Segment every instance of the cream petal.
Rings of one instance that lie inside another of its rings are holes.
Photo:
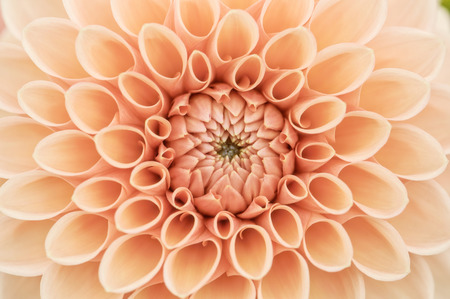
[[[168,120],[160,116],[152,115],[145,121],[145,136],[148,143],[150,147],[155,148],[161,144],[165,140],[168,138],[172,130],[172,126]]]
[[[403,27],[390,27],[384,29],[371,41],[366,45],[373,49],[376,58],[375,69],[386,68],[402,68],[416,73],[428,80],[432,79],[436,76],[440,69],[444,60],[445,52],[445,46],[441,39],[433,34],[413,28]]]
[[[37,168],[37,165],[32,156],[36,146],[41,140],[52,133],[52,130],[28,118],[13,116],[0,118],[0,177],[8,178],[14,175]]]
[[[346,104],[337,97],[329,96],[321,96],[312,99],[299,102],[292,107],[289,112],[289,121],[294,129],[301,133],[308,134],[315,134],[322,133],[330,129],[335,127],[343,120],[346,109]]]
[[[391,130],[391,124],[381,116],[373,112],[361,111],[353,111],[347,113],[341,123],[336,126],[335,133],[335,140],[331,144],[336,152],[336,156],[346,161],[353,162],[367,159],[379,151],[388,141]]]
[[[447,34],[446,36],[442,36],[445,46],[446,49],[445,54],[443,65],[438,74],[438,75],[432,80],[437,83],[450,84],[450,35]],[[448,17],[447,11],[445,9],[441,9],[441,14],[442,14],[446,17]],[[443,29],[446,30],[449,28],[445,25]]]
[[[24,299],[33,299],[40,298],[40,284],[41,278],[40,276],[32,277],[27,277],[15,276],[4,273],[0,273],[0,295],[2,299],[15,299],[19,298]]]
[[[160,283],[156,284],[153,284],[149,286],[139,289],[132,293],[130,297],[127,298],[131,299],[146,299],[150,298],[155,299],[179,299],[179,297],[172,294],[167,288],[164,283]]]
[[[300,70],[306,68],[311,64],[315,57],[317,50],[315,39],[312,33],[304,27],[298,27],[296,28],[287,29],[277,34],[270,39],[264,47],[261,53],[261,56],[266,65],[269,70]]]
[[[166,167],[159,163],[154,161],[147,161],[138,165],[132,170],[130,178],[130,182],[133,187],[140,191],[150,195],[164,195],[170,185],[170,176],[168,171]]]
[[[224,15],[218,24],[214,35],[210,39],[207,54],[211,61],[212,65],[217,66],[224,64],[232,60],[249,55],[255,47],[259,39],[258,27],[252,16],[245,11],[236,9],[232,9]]]
[[[207,218],[205,222],[206,228],[214,235],[224,240],[231,238],[235,233],[239,229],[241,221],[237,218],[231,213],[227,211],[220,211],[212,218]]]
[[[383,281],[378,281],[364,276],[364,283],[366,291],[366,298],[370,299],[383,298],[434,298],[434,283],[432,274],[429,267],[426,262],[422,257],[411,255],[411,273],[401,280],[385,282]]]
[[[310,282],[308,270],[308,265],[300,254],[292,250],[286,250],[274,256],[272,267],[265,277],[262,278],[258,288],[258,298],[264,299],[277,298],[296,299],[309,298],[309,284]]]
[[[151,196],[143,194],[138,194],[128,199],[118,207],[115,213],[114,218],[117,229],[128,234],[134,234],[159,227],[167,217],[171,211],[170,207],[164,197],[156,196]]]
[[[432,179],[444,171],[448,163],[447,159],[440,144],[430,135],[424,131],[414,126],[407,124],[395,124],[392,128],[390,136],[386,143],[374,156],[378,163],[387,168],[399,177],[411,180],[423,180]]]
[[[273,248],[269,234],[260,226],[252,224],[242,226],[226,243],[228,247],[226,253],[228,259],[234,270],[236,270],[241,276],[249,279],[258,280],[265,276],[269,271],[272,265],[273,253]]]
[[[284,175],[280,180],[278,184],[278,190],[277,195],[276,202],[282,204],[292,204],[302,200],[307,197],[308,193],[306,184],[298,177],[294,175]]]
[[[325,298],[348,299],[360,299],[365,298],[365,290],[363,277],[357,268],[351,267],[338,272],[331,272],[323,271],[315,267],[309,267],[310,279],[311,282],[310,287],[310,298],[313,299]]]
[[[327,143],[325,139],[317,138],[314,137],[310,138],[303,138],[296,144],[294,149],[296,170],[300,172],[308,172],[313,171],[317,169],[326,163],[335,155],[335,151],[332,146]]]
[[[424,257],[432,273],[434,281],[435,299],[444,299],[449,297],[450,293],[450,288],[448,283],[448,279],[450,272],[450,250],[448,249],[441,254]]]
[[[53,225],[48,234],[45,241],[45,247],[47,256],[58,264],[65,265],[76,265],[84,263],[96,257],[107,245],[108,241],[112,238],[114,231],[113,224],[105,218],[101,216],[80,211],[76,211],[67,214],[62,217]]]
[[[70,299],[85,298],[87,297],[99,299],[122,299],[124,294],[115,294],[106,292],[98,280],[98,263],[89,262],[80,265],[72,266],[64,266],[56,264],[53,264],[43,276],[41,282],[41,299],[58,299],[65,298]]]
[[[52,218],[72,208],[71,201],[71,197],[75,188],[70,183],[63,179],[40,170],[36,170],[15,176],[3,184],[0,189],[0,211],[10,217],[23,220],[42,220]]]
[[[211,236],[198,243],[176,248],[174,251],[170,252],[165,261],[163,273],[164,277],[164,281],[168,289],[175,295],[181,297],[185,297],[197,291],[210,281],[217,269],[221,260],[222,244],[220,240]]]
[[[323,94],[336,95],[344,94],[352,91],[359,87],[369,76],[373,70],[375,63],[375,56],[373,51],[369,48],[360,45],[349,43],[343,43],[330,46],[320,51],[312,64],[308,69],[306,73],[306,83],[308,88]],[[322,80],[325,76],[328,80]]]
[[[99,280],[107,292],[121,293],[130,292],[143,285],[153,278],[162,267],[166,254],[166,250],[158,238],[149,234],[142,234],[138,235],[124,235],[115,240],[107,249],[101,261],[99,269]]]
[[[70,119],[65,106],[65,90],[57,84],[49,81],[33,81],[24,85],[18,92],[18,102],[23,111],[35,120],[47,126],[56,127],[70,127]]]
[[[417,182],[412,181],[404,183],[408,192],[409,203],[401,214],[389,220],[389,221],[401,235],[409,251],[413,253],[427,255],[439,253],[450,247],[450,219],[448,216],[450,212],[450,197],[442,187],[434,181],[423,181]]]
[[[263,32],[269,36],[280,32],[289,28],[294,28],[303,25],[310,17],[314,7],[314,0],[303,0],[294,2],[287,0],[272,0],[270,1],[266,1],[262,9],[259,21],[261,25]]]
[[[76,39],[75,45],[76,49],[76,54],[80,63],[87,73],[93,77],[100,80],[112,80],[116,79],[120,73],[141,68],[138,58],[138,53],[118,34],[108,29],[98,25],[91,25],[83,28],[79,33]]]
[[[119,75],[118,84],[120,90],[125,100],[133,107],[136,112],[143,120],[153,115],[166,115],[169,108],[169,100],[165,94],[160,89],[157,84],[144,75],[136,72],[126,72]]]
[[[223,75],[223,80],[235,89],[235,90],[243,92],[251,90],[255,88],[263,80],[265,69],[263,62],[259,56],[255,54],[253,54],[233,61]]]
[[[75,43],[79,30],[77,26],[70,21],[65,19],[51,18],[42,18],[31,22],[23,31],[23,47],[33,62],[44,72],[55,77],[65,79],[82,79],[89,76],[82,67],[77,58],[75,50]],[[48,45],[52,45],[50,48]]]
[[[95,148],[95,144],[93,138],[86,134],[76,130],[66,130],[51,134],[39,142],[34,150],[33,157],[37,164],[45,170],[56,174],[68,176],[84,175],[101,166],[100,157]]]
[[[41,79],[47,79],[47,75],[38,69],[30,59],[23,49],[19,46],[7,43],[0,43],[0,63],[2,67],[0,70],[0,108],[11,113],[23,113],[22,109],[19,105],[17,99],[17,93],[22,86],[29,81]]]
[[[263,95],[265,96],[267,100],[279,108],[279,109],[286,110],[293,106],[297,99],[297,97],[305,82],[305,78],[302,71],[298,70],[287,70],[285,71],[279,72],[270,77],[269,76],[262,82],[261,86]]]
[[[235,298],[248,299],[252,299],[256,298],[256,292],[255,287],[252,281],[246,278],[242,277],[238,275],[230,275],[224,274],[216,279],[210,282],[192,295],[190,298],[193,299],[206,299],[213,298],[222,299]]]
[[[263,1],[259,0],[220,0],[220,2],[230,9],[240,9],[245,10],[249,9]]]
[[[407,122],[416,126],[426,131],[439,141],[446,152],[450,152],[450,137],[448,128],[450,128],[450,110],[449,106],[450,88],[448,85],[438,84],[431,84],[431,94],[429,103],[420,113],[411,119],[407,120]]]
[[[198,92],[203,90],[209,86],[213,79],[214,73],[208,56],[204,53],[195,49],[190,55],[188,59],[187,66],[186,75],[184,81],[184,85],[186,90],[193,92]]]
[[[319,50],[331,45],[339,43],[348,42],[364,44],[373,38],[380,30],[384,23],[387,13],[387,1],[369,0],[354,1],[350,0],[326,0],[319,2],[315,8],[309,25],[310,29],[316,38]]]
[[[412,117],[417,114],[427,106],[430,96],[430,86],[428,82],[420,76],[412,72],[400,69],[381,69],[372,73],[366,82],[362,85],[360,93],[359,106],[365,110],[376,112],[389,120],[404,120]]]
[[[353,262],[361,272],[374,279],[384,281],[391,281],[400,279],[406,276],[410,271],[410,261],[407,248],[398,232],[391,225],[384,221],[372,218],[368,216],[356,216],[347,221],[343,225],[351,240],[354,251]]]
[[[0,271],[13,275],[24,276],[33,276],[42,275],[51,263],[46,255],[44,245],[45,239],[47,234],[54,222],[50,220],[38,221],[23,221],[10,218],[2,215],[0,218],[0,222],[2,229],[0,232]]]
[[[302,242],[303,232],[302,223],[299,216],[293,209],[288,206],[278,204],[274,204],[265,212],[262,215],[255,219],[255,223],[261,226],[266,230],[273,241],[280,244],[286,248],[298,248]]]
[[[396,216],[404,210],[408,203],[408,194],[402,182],[393,174],[388,170],[381,166],[375,163],[364,161],[348,164],[342,168],[338,176],[350,189],[353,195],[354,204],[367,214],[373,217],[385,219]]]
[[[65,11],[61,0],[2,0],[2,8],[3,12],[2,17],[8,29],[16,38],[20,39],[22,35],[22,30],[31,22],[36,19],[44,17],[56,17],[67,18],[67,15]]]
[[[434,25],[437,9],[437,5],[438,1],[418,0],[388,0],[388,12],[386,21],[384,26],[397,26],[414,27],[425,30],[429,30]],[[404,7],[408,7],[407,11]]]
[[[165,220],[161,229],[161,240],[166,248],[173,249],[181,247],[191,243],[194,241],[203,233],[204,229],[203,223],[204,223],[203,217],[199,214],[195,212],[189,211],[180,211],[173,213]]]
[[[450,196],[450,167],[447,167],[444,172],[434,179],[442,186],[446,191],[448,195],[449,194]],[[450,154],[447,154],[446,156],[449,161],[450,159]]]

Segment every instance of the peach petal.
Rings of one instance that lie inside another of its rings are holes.
[[[366,45],[373,49],[376,58],[375,69],[386,68],[402,68],[416,73],[428,80],[433,79],[438,73],[444,60],[445,52],[445,46],[441,39],[431,33],[412,28],[404,27],[392,27],[384,29],[371,41]]]
[[[303,230],[300,218],[294,210],[288,206],[278,204],[274,204],[265,212],[262,215],[255,219],[255,223],[261,226],[266,230],[273,241],[280,244],[286,248],[299,248],[303,235]]]
[[[260,57],[256,54],[252,54],[236,60],[230,63],[227,70],[223,73],[223,80],[235,89],[235,90],[245,92],[253,89],[263,80],[265,69],[265,67]]]
[[[210,39],[207,54],[210,59],[213,66],[219,66],[238,58],[248,55],[255,47],[259,39],[258,27],[252,16],[245,11],[236,9],[232,9],[225,14],[217,25],[215,33]]]
[[[316,217],[318,218],[310,220],[306,227],[303,245],[303,249],[307,258],[316,267],[324,271],[331,272],[338,272],[350,266],[353,254],[353,248],[349,237],[342,225],[335,221],[330,219]]]
[[[161,240],[167,249],[175,249],[190,243],[196,239],[204,230],[203,221],[203,217],[199,214],[195,212],[189,211],[180,211],[173,213],[165,220],[161,229]]]
[[[351,191],[345,183],[335,176],[328,173],[317,173],[312,175],[306,180],[309,196],[296,204],[297,205],[306,208],[312,211],[337,215],[343,214],[349,211],[353,204],[353,200]]]
[[[278,190],[277,195],[276,202],[282,204],[292,204],[298,202],[307,197],[308,193],[306,184],[298,177],[294,175],[284,175],[280,180],[278,184]]]
[[[192,193],[188,188],[184,187],[177,187],[173,192],[169,191],[166,194],[167,201],[176,209],[184,211],[195,211],[195,207],[193,201],[193,197]]]
[[[185,297],[199,290],[211,280],[217,269],[221,260],[222,246],[221,240],[211,236],[198,243],[176,248],[174,251],[170,252],[166,259],[163,270],[164,280],[167,288],[175,295],[181,297]]]
[[[424,257],[431,271],[433,276],[434,284],[435,298],[444,299],[450,294],[450,289],[448,283],[447,283],[450,271],[450,251],[448,248],[446,251],[440,254]]]
[[[221,203],[221,195],[215,193],[211,191],[209,191],[209,192],[202,196],[194,198],[194,203],[197,210],[204,215],[213,217],[221,211],[223,210],[223,207]]]
[[[118,238],[108,247],[101,261],[99,269],[99,278],[100,282],[106,291],[116,293],[123,293],[132,291],[142,286],[154,277],[162,267],[166,254],[166,250],[158,238],[149,234],[140,234],[138,235],[125,235]]]
[[[29,81],[41,79],[46,79],[47,75],[37,68],[22,48],[16,45],[5,43],[0,44],[0,63],[2,67],[0,70],[0,108],[11,113],[23,113],[22,109],[19,105],[17,99],[17,93],[22,86]]]
[[[1,298],[6,299],[15,299],[19,298],[24,299],[31,299],[40,298],[40,286],[41,276],[31,277],[27,277],[15,276],[4,273],[0,273],[0,294]]]
[[[450,247],[450,220],[448,216],[450,212],[450,197],[442,187],[434,181],[422,181],[418,182],[410,181],[405,184],[410,201],[405,210],[400,215],[388,220],[401,235],[409,251],[416,254],[427,255],[439,253]]]
[[[100,157],[95,148],[95,144],[93,138],[86,134],[76,130],[66,130],[51,134],[40,141],[34,150],[33,157],[37,164],[44,169],[52,173],[69,176],[85,175],[102,166],[100,162]]]
[[[364,283],[366,290],[366,298],[370,299],[381,298],[439,298],[434,296],[434,280],[429,267],[423,257],[411,255],[411,273],[401,280],[385,282],[372,279],[368,277],[364,277]]]
[[[378,163],[387,168],[392,172],[402,178],[413,180],[425,180],[434,178],[444,171],[448,163],[447,159],[440,144],[430,135],[424,131],[414,126],[407,124],[395,124],[392,128],[389,138],[384,146],[374,156]]]
[[[208,57],[206,54],[196,49],[190,54],[188,59],[187,66],[186,75],[184,81],[184,85],[186,90],[193,92],[199,92],[203,90],[209,86],[213,79],[214,75],[212,66]]]
[[[343,225],[351,240],[354,252],[353,259],[353,263],[361,272],[374,279],[384,281],[391,281],[400,279],[406,276],[410,271],[410,261],[407,249],[399,233],[388,223],[382,220],[375,219],[368,216],[356,216],[347,221]]]
[[[13,275],[24,276],[33,276],[42,275],[51,263],[46,255],[44,246],[45,238],[47,234],[54,222],[50,220],[38,221],[23,221],[10,218],[2,215],[0,221],[2,229],[0,233],[0,271]]]
[[[335,151],[332,146],[327,143],[325,139],[317,138],[314,137],[310,138],[303,138],[296,144],[294,149],[295,157],[295,166],[297,171],[304,172],[314,171],[326,163],[335,155]]]
[[[433,25],[435,21],[437,9],[437,1],[419,0],[391,0],[387,1],[388,5],[388,12],[386,21],[384,26],[397,26],[414,27],[425,30],[429,30]],[[405,11],[404,7],[408,7],[409,9]]]
[[[79,62],[89,75],[97,79],[102,80],[116,80],[120,73],[140,68],[137,51],[132,48],[120,35],[104,27],[97,25],[90,25],[83,28],[79,33],[75,41],[76,52]]]
[[[124,294],[115,294],[106,292],[98,279],[98,263],[89,262],[80,265],[72,266],[64,266],[56,264],[53,264],[43,276],[41,282],[41,298],[49,299],[72,298],[83,298],[87,296],[98,299],[122,299]]]
[[[341,0],[339,1],[331,0],[322,1],[315,7],[314,12],[309,25],[311,30],[316,38],[319,50],[334,44],[348,42],[364,44],[373,38],[380,30],[384,23],[387,13],[387,5],[386,1],[370,0],[357,1],[347,0]]]
[[[155,81],[170,94],[175,94],[177,89],[176,86],[180,81],[185,72],[187,64],[187,51],[181,39],[171,30],[163,25],[152,23],[147,23],[142,28],[139,34],[139,47],[142,57],[152,76]]]
[[[213,297],[219,299],[237,298],[246,299],[254,299],[256,296],[256,292],[255,287],[252,281],[246,278],[242,277],[238,275],[234,275],[230,276],[226,274],[224,274],[216,279],[210,282],[204,286],[190,297],[192,299],[207,299]]]
[[[153,115],[165,115],[169,108],[169,100],[165,94],[160,89],[157,84],[144,75],[136,72],[125,72],[120,74],[118,80],[118,86],[124,98],[134,109],[141,118],[146,119]]]
[[[230,239],[226,240],[227,248],[226,254],[228,259],[234,270],[236,270],[242,277],[250,279],[258,280],[265,276],[269,271],[272,265],[273,253],[273,248],[269,234],[260,226],[252,224],[248,224],[241,227]]]
[[[309,88],[320,93],[332,95],[341,95],[352,91],[359,87],[369,76],[374,69],[375,61],[375,56],[373,51],[369,48],[360,45],[349,43],[343,43],[330,46],[320,51],[312,64],[306,72],[306,83]],[[325,76],[328,80],[322,80]]]
[[[408,196],[405,188],[402,182],[393,174],[388,170],[375,163],[363,161],[346,165],[340,172],[338,176],[350,189],[353,195],[354,204],[367,214],[373,217],[384,219],[396,216],[404,210],[408,203]]]
[[[170,176],[168,170],[161,164],[157,162],[153,161],[147,161],[138,165],[132,170],[130,178],[130,182],[133,187],[140,191],[150,195],[164,195],[170,185]]]
[[[173,295],[167,288],[164,283],[157,283],[159,284],[154,284],[138,289],[134,292],[132,293],[130,297],[127,298],[131,299],[146,299],[150,298],[155,299],[179,299],[180,297]]]
[[[81,264],[93,259],[106,247],[108,242],[112,237],[114,230],[113,225],[105,218],[101,216],[80,211],[76,211],[67,214],[62,217],[53,225],[48,234],[45,241],[45,247],[47,256],[58,264],[65,265],[74,265]]]
[[[268,70],[272,71],[277,70],[300,70],[306,68],[311,64],[315,57],[317,50],[315,39],[312,33],[304,27],[297,27],[284,30],[271,38],[264,47],[261,53],[261,56],[266,65]]]
[[[23,46],[28,55],[37,66],[46,73],[55,77],[65,79],[82,79],[89,76],[82,67],[77,58],[75,50],[75,43],[79,30],[77,26],[67,19],[49,18],[42,18],[31,22],[23,31]],[[50,47],[47,45],[53,45]]]
[[[31,22],[36,19],[44,17],[54,17],[67,18],[67,15],[60,0],[31,0],[2,0],[2,7],[3,12],[2,17],[8,29],[17,39],[21,39],[23,29]]]
[[[240,9],[245,10],[249,9],[254,6],[258,4],[260,2],[264,2],[260,0],[220,0],[220,2],[230,9]]]
[[[164,144],[161,144],[158,148],[158,155],[154,159],[163,165],[167,168],[169,168],[175,157],[175,150],[169,147],[170,148],[165,147]]]
[[[238,213],[239,218],[244,219],[252,219],[262,214],[266,211],[270,209],[271,206],[266,196],[260,195],[253,198],[245,211],[239,214]],[[248,179],[246,183],[250,181]],[[258,191],[256,191],[256,194],[258,194]],[[254,184],[250,184],[248,185],[252,185]],[[244,186],[244,190],[246,189]]]
[[[145,121],[145,136],[147,141],[150,146],[154,148],[158,146],[165,140],[168,138],[172,130],[172,126],[168,120],[160,116],[152,115]]]
[[[33,81],[24,85],[18,92],[18,103],[25,113],[35,120],[47,126],[64,128],[69,126],[71,120],[67,112],[65,105],[65,90],[57,84],[49,81]]]
[[[122,125],[116,125],[107,127],[101,130],[95,135],[94,139],[97,151],[103,159],[111,165],[117,168],[131,168],[137,165],[145,158],[148,151],[148,146],[145,134],[138,128],[132,126]]]
[[[292,250],[286,250],[274,256],[272,267],[266,276],[262,279],[258,288],[258,298],[265,299],[274,298],[298,299],[309,298],[309,284],[310,282],[307,263],[300,254]]]
[[[347,268],[338,272],[331,272],[323,271],[315,267],[309,267],[311,285],[310,283],[310,298],[313,299],[325,298],[348,299],[353,299],[364,298],[365,296],[364,282],[363,277],[359,271],[355,267]]]
[[[437,139],[447,153],[450,151],[450,137],[448,128],[450,127],[450,111],[448,98],[450,97],[450,89],[448,85],[438,84],[431,84],[431,94],[429,103],[420,113],[411,119],[407,120],[407,122],[416,126],[424,130],[430,134],[436,139]]]
[[[372,73],[366,82],[362,85],[360,95],[359,106],[365,110],[376,112],[389,120],[405,120],[417,114],[427,106],[430,96],[430,86],[428,82],[420,76],[414,73],[400,69],[381,69]]]
[[[224,240],[231,238],[239,228],[241,221],[237,218],[231,213],[227,211],[220,211],[213,217],[215,218],[210,218],[206,219],[205,224],[206,228],[214,235]]]
[[[262,84],[262,91],[263,95],[267,98],[267,100],[279,108],[279,109],[286,110],[293,106],[297,99],[297,97],[305,82],[305,78],[302,71],[298,70],[287,70],[285,71],[279,72],[265,80],[263,80]]]
[[[324,132],[335,127],[343,120],[346,109],[346,104],[337,97],[329,96],[323,96],[299,102],[292,107],[289,112],[289,121],[294,129],[301,133],[310,134],[316,134]]]
[[[134,234],[159,227],[170,213],[171,209],[165,198],[158,196],[151,196],[144,194],[138,194],[128,199],[118,207],[115,213],[114,218],[117,229],[128,234]]]
[[[336,126],[335,133],[335,141],[331,144],[336,152],[336,156],[346,161],[353,162],[367,159],[377,153],[388,141],[391,130],[391,124],[381,116],[373,112],[361,111],[353,111],[347,113],[341,123]]]
[[[63,179],[39,170],[18,174],[4,183],[0,189],[0,211],[10,217],[23,220],[43,220],[52,218],[71,208],[71,198],[74,188],[70,183]]]
[[[0,119],[0,177],[8,178],[14,175],[37,168],[37,165],[32,156],[36,146],[41,140],[52,133],[52,130],[28,118],[13,116],[8,116]]]
[[[285,0],[272,0],[270,1],[266,1],[262,9],[259,21],[261,24],[262,29],[264,33],[270,36],[289,28],[295,28],[304,24],[310,17],[314,7],[314,0],[304,0],[292,2]]]

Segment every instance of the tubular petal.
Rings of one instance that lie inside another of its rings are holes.
[[[202,234],[204,230],[203,221],[203,217],[199,214],[195,212],[187,211],[180,211],[173,213],[165,220],[161,229],[161,240],[167,249],[174,249],[179,248],[194,241]]]
[[[295,166],[297,171],[302,172],[314,171],[332,159],[335,154],[335,151],[332,146],[327,143],[325,139],[317,138],[303,138],[296,144],[294,149],[295,157]]]
[[[296,101],[298,95],[304,84],[305,80],[303,73],[299,70],[287,70],[282,72],[279,72],[271,77],[265,76],[269,79],[264,79],[262,83],[262,92],[268,101],[275,105],[280,109],[285,110],[290,108]]]
[[[278,187],[278,191],[277,195],[276,202],[285,205],[295,203],[307,197],[308,194],[306,185],[301,179],[294,175],[286,175],[279,180]]]
[[[150,195],[164,195],[170,185],[170,176],[168,171],[166,167],[161,164],[157,162],[151,161],[146,161],[136,166],[132,171],[130,177],[130,182],[133,187],[142,192],[146,193]]]
[[[255,287],[252,281],[246,278],[236,275],[230,276],[224,273],[223,275],[209,283],[193,294],[190,298],[193,299],[208,299],[213,297],[217,299],[242,298],[240,299],[254,299],[256,296],[256,292]]]
[[[263,80],[265,69],[264,65],[260,57],[256,53],[236,60],[230,64],[229,68],[225,72],[223,76],[224,81],[231,85],[235,90],[240,91],[248,91],[253,89]]]
[[[220,211],[213,217],[215,218],[210,218],[206,219],[205,224],[206,228],[213,234],[221,239],[226,240],[232,237],[239,228],[242,222],[231,213],[227,211]]]
[[[310,298],[313,299],[327,298],[346,299],[360,299],[365,297],[365,290],[363,277],[357,268],[351,267],[335,273],[323,271],[315,267],[309,267],[310,279],[311,283],[310,288]]]
[[[195,49],[190,55],[188,59],[187,66],[185,81],[185,88],[193,92],[198,92],[203,90],[209,86],[213,79],[214,71],[209,60],[208,56],[204,53]]]
[[[170,122],[166,119],[160,116],[152,115],[145,121],[145,134],[146,140],[152,148],[155,148],[161,144],[165,140],[169,137],[172,129]]]

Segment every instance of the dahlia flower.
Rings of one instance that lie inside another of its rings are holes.
[[[450,171],[447,166],[450,149],[450,25],[434,0],[6,0],[0,0],[4,24],[0,46],[0,166],[0,297],[4,299],[33,298],[51,299],[230,298],[450,298]]]

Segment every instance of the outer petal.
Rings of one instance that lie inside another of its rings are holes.
[[[385,25],[388,26],[400,26],[415,27],[420,29],[429,30],[434,23],[436,15],[438,1],[420,0],[388,0],[388,14]]]
[[[0,273],[0,297],[3,299],[15,299],[19,298],[24,299],[35,299],[40,297],[40,286],[41,276],[31,277],[25,277],[15,276],[4,273]]]
[[[256,296],[256,292],[255,287],[252,281],[246,278],[236,275],[230,276],[224,273],[222,276],[204,286],[198,291],[192,295],[191,299],[207,299],[211,298],[224,299],[234,298],[249,299],[254,299]]]
[[[431,270],[434,279],[435,291],[435,299],[445,299],[450,297],[450,286],[448,283],[448,278],[450,275],[450,251],[449,249],[444,252],[438,255],[429,256],[425,258]]]

